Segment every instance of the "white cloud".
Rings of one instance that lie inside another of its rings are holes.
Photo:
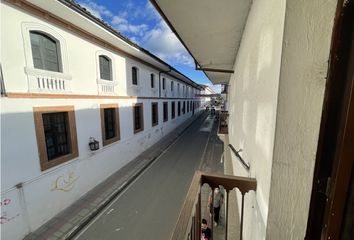
[[[194,61],[186,50],[155,9],[149,1],[143,6],[135,5],[131,0],[126,0],[125,8],[120,11],[118,15],[115,15],[109,10],[105,6],[95,3],[94,0],[82,0],[78,3],[88,10],[95,16],[108,22],[116,30],[124,34],[133,41],[137,43],[170,64],[182,64],[192,66],[194,66]],[[157,23],[153,28],[149,26],[152,22]],[[141,19],[144,20],[150,24],[141,23]],[[131,20],[140,23],[135,25]]]
[[[138,25],[131,24],[124,18],[120,16],[114,16],[111,22],[112,26],[116,29],[121,32],[127,33],[131,33],[135,35],[142,36],[143,36],[146,30],[148,30],[148,25],[144,24],[136,24]]]
[[[154,28],[149,31],[147,31],[145,36],[143,37],[142,42],[147,49],[155,54],[164,60],[171,63],[181,63],[181,64],[193,66],[193,60],[180,42],[174,34],[162,19]]]
[[[205,84],[207,85],[216,93],[221,93],[221,85],[220,84],[216,85],[210,84]]]
[[[113,15],[105,6],[96,4],[96,3],[90,0],[88,0],[81,2],[82,1],[77,2],[83,7],[87,9],[90,13],[99,18],[102,19],[103,16],[110,17],[114,16]]]

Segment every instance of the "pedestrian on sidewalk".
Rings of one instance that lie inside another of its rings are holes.
[[[208,206],[210,209],[210,213],[212,213],[211,210],[212,212],[211,204],[213,200],[214,224],[216,227],[219,223],[220,217],[220,212],[221,206],[223,203],[224,197],[219,188],[218,187],[214,189],[213,199],[212,198],[212,191],[209,195],[208,202]]]
[[[211,238],[211,230],[208,226],[207,221],[206,219],[202,219],[201,230],[201,240],[210,240]]]

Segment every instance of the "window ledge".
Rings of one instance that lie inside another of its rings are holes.
[[[71,92],[71,81],[72,77],[71,74],[56,72],[37,69],[30,67],[25,67],[25,72],[28,77],[28,92],[55,93],[67,93]]]
[[[70,80],[72,79],[72,75],[70,74],[59,72],[50,71],[39,69],[34,68],[30,67],[25,67],[25,73],[28,75],[33,76],[37,76],[53,78],[60,78],[66,80]]]
[[[97,79],[97,83],[100,84],[102,84],[114,86],[118,85],[118,83],[114,80],[99,79]]]

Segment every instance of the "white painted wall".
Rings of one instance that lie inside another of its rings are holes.
[[[108,94],[100,92],[100,84],[108,82],[100,80],[97,68],[97,56],[102,53],[107,55],[112,59],[114,74],[114,92],[107,95],[120,96],[139,96],[144,98],[117,99],[73,98],[60,99],[50,98],[1,98],[1,198],[2,202],[1,215],[6,218],[1,225],[1,234],[4,239],[21,239],[30,232],[35,230],[58,213],[152,145],[179,125],[192,116],[192,111],[178,117],[176,109],[176,118],[171,121],[171,101],[185,101],[181,91],[178,99],[158,99],[158,71],[148,66],[84,40],[77,35],[50,24],[44,21],[1,2],[1,60],[4,79],[7,92],[18,93],[58,93],[34,88],[29,82],[33,80],[28,72],[38,74],[37,70],[32,67],[28,58],[28,43],[24,35],[29,28],[35,27],[52,32],[62,41],[63,60],[65,65],[63,74],[51,75],[57,79],[65,78],[71,89],[61,93],[80,95],[103,95]],[[46,106],[74,106],[75,114],[79,157],[45,171],[41,171],[38,153],[34,122],[33,107],[43,107]],[[106,146],[102,147],[100,104],[119,103],[120,136],[121,140]],[[144,109],[144,131],[134,134],[132,104],[137,102],[143,103]],[[151,120],[151,102],[159,102],[159,125],[152,127]],[[137,66],[139,70],[139,87],[131,87],[131,66]],[[64,179],[74,182],[65,192],[54,188],[55,182]],[[166,78],[166,97],[172,97],[169,81],[175,81],[175,92],[177,81],[181,86],[186,84],[165,74],[161,74]],[[100,141],[100,149],[94,153],[90,151],[88,145],[90,136]],[[169,121],[163,122],[163,101],[168,101]],[[150,88],[150,73],[154,73],[156,90]],[[16,184],[22,184],[22,188],[17,189]],[[193,95],[187,101],[194,101]],[[47,72],[40,72],[45,75],[52,74]],[[195,109],[196,115],[200,109]]]
[[[244,149],[240,154],[251,166],[250,173],[244,169],[233,153],[231,153],[235,175],[257,178],[257,192],[248,193],[245,198],[245,216],[244,239],[264,239],[268,213],[269,197],[275,126],[279,77],[285,9],[285,2],[258,0],[254,0],[251,8],[234,68],[235,73],[230,80],[229,97],[229,133],[230,143],[237,149]]]
[[[253,177],[257,178],[257,191],[246,195],[244,239],[303,239],[305,235],[312,184],[314,166],[328,63],[330,44],[336,1],[306,1],[290,0],[284,1],[254,0],[251,8],[234,68],[235,72],[230,81],[229,102],[230,119],[229,124],[229,133],[230,143],[237,149],[243,149],[241,155],[252,167],[248,173],[232,154],[232,159],[235,175]]]
[[[273,158],[269,211],[267,231],[267,239],[304,239],[306,231],[307,221],[312,188],[313,174],[316,155],[325,86],[326,82],[332,32],[337,0],[323,1],[319,0],[307,1],[287,0],[286,7],[287,11],[285,20],[284,41],[280,79],[276,127]]]

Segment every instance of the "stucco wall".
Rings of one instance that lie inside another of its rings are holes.
[[[271,169],[272,165],[274,136],[276,117],[278,88],[285,9],[285,1],[254,0],[252,4],[234,68],[235,73],[229,83],[231,87],[229,93],[229,110],[230,114],[229,125],[229,133],[230,143],[237,149],[244,149],[240,154],[251,167],[249,173],[244,169],[233,153],[231,153],[234,171],[235,175],[255,177],[258,185],[256,193],[252,192],[247,194],[245,200],[245,216],[244,239],[264,239],[268,213]]]
[[[336,4],[336,0],[327,1],[317,0],[309,1],[287,0],[285,22],[284,39],[280,80],[274,149],[268,222],[267,231],[267,239],[304,239],[306,228],[311,192],[314,167],[322,108],[329,56],[330,43]]]

